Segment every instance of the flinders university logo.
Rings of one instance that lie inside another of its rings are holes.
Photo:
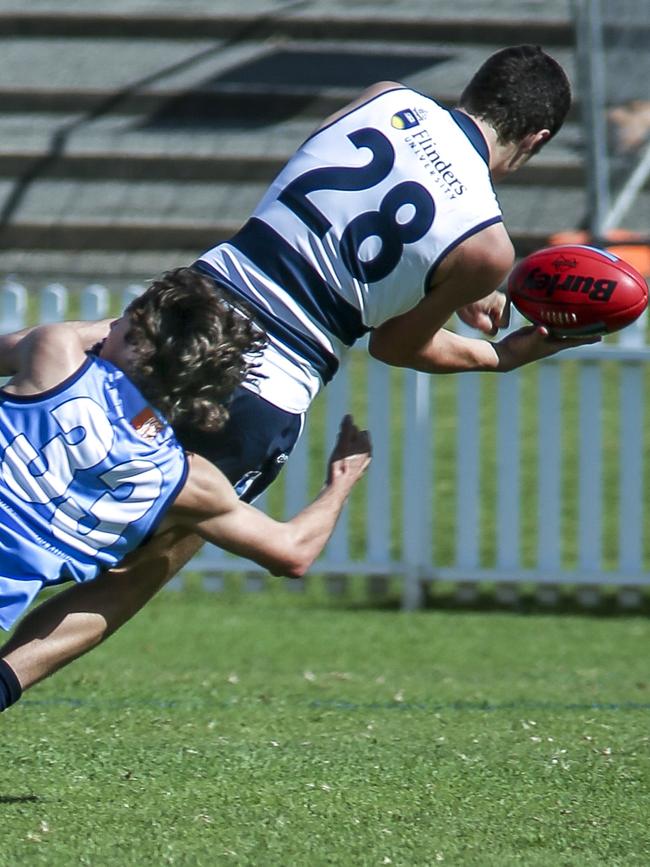
[[[421,113],[411,109],[405,109],[394,114],[391,119],[391,124],[393,128],[400,130],[406,130],[418,126],[422,118]]]

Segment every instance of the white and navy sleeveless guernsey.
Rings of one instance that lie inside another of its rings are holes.
[[[251,218],[234,238],[206,252],[195,265],[247,300],[271,339],[260,371],[268,377],[257,382],[261,396],[290,412],[303,412],[322,384],[331,379],[345,350],[366,331],[415,306],[425,294],[433,271],[449,251],[473,234],[503,219],[489,173],[487,144],[475,123],[461,111],[446,109],[428,97],[407,88],[396,88],[377,96],[315,133],[302,145],[270,187]]]
[[[152,532],[186,479],[187,460],[170,427],[156,416],[141,394],[120,369],[102,359],[88,358],[77,372],[51,390],[31,396],[17,396],[0,389],[0,627],[9,628],[43,587],[67,580],[82,582],[95,578],[100,570],[115,565]]]

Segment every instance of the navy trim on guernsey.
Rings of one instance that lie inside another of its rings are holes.
[[[5,660],[0,659],[0,712],[4,711],[19,700],[22,694],[22,688],[18,679],[14,671]]]
[[[486,163],[489,164],[489,148],[481,131],[475,122],[466,114],[458,109],[451,109],[450,112],[451,117],[465,134],[472,145]]]
[[[239,299],[247,304],[254,314],[256,322],[264,331],[284,344],[310,363],[325,385],[329,382],[337,372],[339,365],[337,358],[314,340],[274,317],[266,310],[252,297],[247,294],[203,260],[198,260],[191,266],[213,279],[218,286],[233,296],[235,302]]]
[[[0,388],[0,401],[22,404],[32,404],[37,403],[55,396],[64,391],[82,377],[93,362],[93,358],[89,356],[84,361],[79,368],[66,378],[50,389],[29,395],[18,395]]]
[[[470,237],[491,226],[503,222],[503,217],[500,215],[497,216],[478,224],[465,232],[465,233],[456,239],[444,249],[432,265],[427,273],[425,288],[425,294],[429,292],[432,288],[431,283],[433,274],[442,260],[454,249]]]
[[[360,109],[364,108],[372,102],[378,99],[388,92],[400,90],[411,90],[433,101],[431,96],[423,93],[400,83],[395,82],[395,86],[386,88],[358,105],[344,112],[332,120],[324,124],[316,129],[303,141],[303,145],[323,131],[328,129],[339,121],[350,116]]]
[[[360,311],[338,294],[305,258],[265,221],[252,217],[229,242],[233,246],[241,252],[267,276],[286,291],[306,312],[316,324],[349,346],[370,329],[363,323]]]

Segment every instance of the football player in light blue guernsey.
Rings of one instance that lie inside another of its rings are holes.
[[[501,50],[487,59],[464,89],[457,108],[450,110],[429,97],[394,82],[378,83],[329,119],[303,143],[272,184],[248,222],[231,240],[204,253],[194,265],[236,304],[245,302],[269,337],[257,370],[236,390],[227,425],[215,435],[181,423],[174,426],[182,445],[218,465],[244,499],[251,502],[277,475],[298,438],[305,413],[317,392],[333,378],[349,345],[366,333],[370,354],[385,363],[435,373],[470,371],[508,371],[573,346],[599,339],[553,339],[543,327],[525,327],[496,342],[461,336],[444,327],[453,313],[485,333],[495,335],[502,321],[507,299],[498,289],[515,260],[493,185],[520,167],[558,132],[570,106],[570,86],[561,66],[537,46],[523,45]],[[73,589],[68,605],[78,604],[56,646],[42,641],[37,652],[25,631],[22,648],[12,644],[12,661],[26,684],[100,641],[106,627],[106,600],[98,586]],[[172,545],[153,567],[145,546],[129,569],[113,574],[114,595],[123,605],[109,614],[118,625],[135,612],[202,543],[185,537],[176,551]],[[97,631],[84,628],[90,613],[101,608]]]
[[[328,481],[318,499],[289,522],[279,523],[239,499],[224,475],[202,457],[186,455],[168,423],[181,419],[205,429],[215,429],[225,418],[223,399],[245,376],[261,340],[259,330],[220,299],[210,281],[188,268],[168,273],[131,304],[123,317],[114,322],[97,355],[86,352],[106,328],[101,324],[54,324],[0,337],[0,373],[12,376],[0,393],[0,628],[10,629],[42,588],[68,581],[91,583],[160,529],[167,533],[198,532],[203,538],[256,560],[278,574],[301,575],[323,547],[349,492],[369,462],[369,439],[346,417],[330,465]],[[9,663],[0,660],[0,709],[19,694],[19,681]]]

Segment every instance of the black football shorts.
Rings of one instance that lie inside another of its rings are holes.
[[[235,392],[229,407],[230,417],[224,428],[216,433],[205,433],[189,427],[175,425],[175,433],[186,451],[198,454],[215,464],[227,477],[243,501],[252,503],[275,479],[286,462],[301,432],[304,415],[287,412],[275,406],[248,389],[241,387]]]

